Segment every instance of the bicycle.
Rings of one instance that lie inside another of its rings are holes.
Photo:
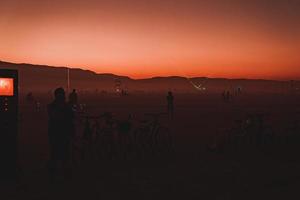
[[[161,116],[167,116],[167,113],[146,113],[144,116],[152,118],[149,120],[141,120],[140,123],[139,127],[134,131],[134,140],[137,147],[137,152],[138,150],[140,154],[160,154],[168,152],[171,152],[173,148],[173,143],[171,135],[171,132],[169,128],[161,124],[159,120]]]

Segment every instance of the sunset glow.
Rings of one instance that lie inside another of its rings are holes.
[[[13,96],[13,91],[14,93],[13,86],[13,79],[11,78],[0,78],[0,96]]]
[[[95,71],[99,73],[111,73],[138,78],[175,75],[191,77],[196,76],[239,78],[300,79],[300,1],[294,0],[247,0],[243,1],[229,0],[214,0],[210,1],[188,0],[124,0],[120,1],[106,0],[81,0],[49,0],[45,1],[35,0],[0,0],[0,60],[22,63],[44,64],[58,66],[78,67]]]

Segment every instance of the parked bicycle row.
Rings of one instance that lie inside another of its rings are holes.
[[[265,114],[248,114],[243,118],[236,120],[233,126],[229,129],[221,130],[219,134],[216,135],[212,144],[208,147],[212,150],[227,151],[236,151],[247,150],[256,148],[263,148],[282,147],[287,146],[291,147],[292,145],[296,146],[300,146],[300,122],[298,117],[289,119],[288,122],[281,122],[281,128],[275,128],[267,124],[266,122],[269,115]]]
[[[111,113],[107,112],[97,116],[83,115],[79,115],[77,120],[83,131],[79,131],[73,141],[73,159],[78,160],[118,159],[144,159],[169,155],[173,152],[173,141],[171,132],[169,127],[165,126],[160,119],[168,114],[163,113],[148,113],[144,115],[144,119],[135,119],[131,114],[125,119],[119,120]]]

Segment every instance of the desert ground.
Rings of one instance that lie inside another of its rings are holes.
[[[295,121],[300,119],[300,94],[243,94],[233,98],[228,102],[224,102],[220,94],[209,94],[205,93],[191,94],[175,94],[175,107],[174,118],[170,119],[166,116],[161,116],[160,123],[169,128],[172,138],[172,151],[160,155],[123,158],[116,156],[110,159],[96,159],[92,158],[81,161],[73,165],[73,176],[71,180],[60,179],[56,184],[50,184],[47,171],[47,162],[49,157],[47,131],[47,116],[46,105],[51,102],[52,96],[48,94],[36,94],[35,98],[40,104],[39,111],[33,104],[26,101],[25,95],[20,95],[20,115],[18,145],[18,156],[19,174],[17,184],[6,185],[1,187],[1,199],[131,199],[299,199],[300,173],[299,142],[295,141],[292,146],[287,139],[291,125]],[[144,113],[159,113],[166,112],[166,99],[165,94],[132,94],[122,97],[110,94],[97,94],[79,93],[79,102],[85,105],[85,113],[92,116],[99,115],[105,112],[112,112],[115,119],[126,119],[130,113],[134,122],[147,118]],[[272,141],[258,146],[252,145],[233,148],[228,142],[229,133],[237,120],[244,119],[247,115],[258,113],[263,114],[265,124],[272,136]],[[84,126],[82,121],[77,118],[76,129],[76,135],[80,138],[83,132]]]

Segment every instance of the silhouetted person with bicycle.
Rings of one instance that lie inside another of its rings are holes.
[[[48,132],[50,151],[49,169],[49,173],[51,180],[55,180],[54,179],[57,174],[58,169],[59,170],[58,166],[61,162],[62,167],[64,171],[64,175],[67,176],[71,175],[71,141],[73,134],[74,127],[73,120],[73,112],[70,106],[65,99],[65,92],[63,88],[57,88],[54,93],[55,98],[53,102],[48,105]]]
[[[173,118],[174,114],[174,97],[172,92],[170,90],[167,95],[167,108],[168,116],[171,118]]]

